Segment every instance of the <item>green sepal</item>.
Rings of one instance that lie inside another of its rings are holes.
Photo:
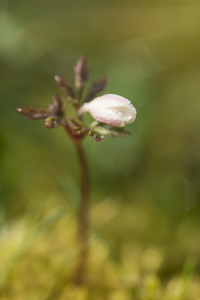
[[[107,134],[114,137],[118,137],[116,136],[123,137],[130,136],[130,133],[128,132],[123,128],[119,127],[115,127],[107,125],[106,126]]]
[[[100,126],[95,126],[90,128],[88,132],[89,137],[90,136],[93,136],[96,141],[101,141],[104,139],[105,135],[109,135],[113,137],[117,137],[117,136],[121,137],[125,137],[130,135],[130,133],[124,130],[124,128],[115,127],[103,124],[100,124]]]
[[[95,134],[100,135],[104,135],[108,134],[106,129],[103,127],[97,126],[95,127],[91,127],[88,133],[88,135],[93,136]]]
[[[107,130],[105,128],[98,126],[94,127],[91,127],[89,131],[88,130],[88,135],[90,136],[94,136],[92,137],[96,140],[94,141],[100,142],[104,139],[106,134],[107,134]]]

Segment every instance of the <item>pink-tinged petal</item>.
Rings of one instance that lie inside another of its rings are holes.
[[[96,105],[89,107],[89,111],[93,118],[102,123],[110,125],[117,127],[123,127],[124,125],[124,124],[119,115],[116,114],[116,113],[109,110],[105,107],[100,107]]]
[[[136,111],[130,101],[120,96],[112,94],[107,94],[100,97],[95,98],[95,99],[88,103],[85,103],[79,110],[79,115],[83,114],[85,111],[89,111],[93,118],[100,122],[117,127],[124,127],[126,123],[127,124],[128,124],[134,121],[136,116]]]
[[[117,95],[111,94],[108,94],[98,97],[91,101],[91,103],[95,103],[96,105],[100,105],[104,107],[122,106],[125,106],[131,103],[130,101],[125,98],[122,97]]]

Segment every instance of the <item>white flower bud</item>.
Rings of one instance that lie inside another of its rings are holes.
[[[107,94],[96,98],[90,102],[89,103],[85,103],[80,109],[79,114],[81,114],[86,111],[89,111],[93,118],[100,122],[117,127],[124,127],[126,123],[127,124],[131,123],[135,120],[136,116],[136,110],[133,106],[130,101],[120,96],[112,94]]]

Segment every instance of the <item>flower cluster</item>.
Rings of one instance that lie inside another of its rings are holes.
[[[75,88],[70,84],[58,76],[53,77],[58,87],[62,92],[62,96],[57,94],[53,95],[53,103],[50,104],[48,108],[41,106],[36,108],[30,105],[26,108],[22,107],[16,109],[18,112],[28,117],[28,119],[33,120],[44,119],[44,124],[46,128],[54,128],[60,125],[64,126],[67,131],[73,139],[79,141],[86,135],[93,136],[95,140],[99,142],[104,139],[105,135],[118,136],[126,136],[130,134],[121,127],[134,121],[136,116],[136,111],[130,101],[120,96],[112,94],[108,94],[95,98],[96,95],[104,90],[107,84],[107,78],[104,77],[92,83],[88,89],[88,93],[85,93],[85,88],[87,84],[90,73],[87,68],[86,57],[81,57],[74,68],[75,76]],[[65,104],[68,102],[75,107],[76,114],[74,118],[67,118],[65,110]],[[88,111],[95,120],[90,126],[86,126],[83,120],[83,114]]]

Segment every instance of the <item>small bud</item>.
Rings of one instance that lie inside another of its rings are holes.
[[[59,121],[53,117],[48,117],[45,119],[44,126],[47,128],[51,128],[49,129],[54,128],[55,128],[59,126]]]
[[[120,96],[112,94],[107,94],[100,97],[95,98],[95,99],[88,103],[86,103],[80,108],[79,113],[80,114],[81,114],[86,111],[89,111],[93,118],[94,118],[100,122],[106,124],[111,125],[117,127],[124,127],[126,123],[127,124],[131,123],[135,120],[136,116],[136,111],[130,101]]]

